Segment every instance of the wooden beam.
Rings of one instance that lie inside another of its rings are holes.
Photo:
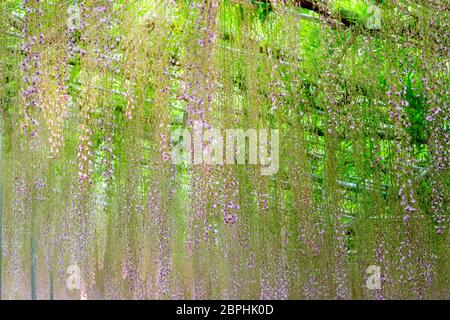
[[[335,27],[342,25],[346,27],[352,26],[356,24],[354,20],[352,20],[348,17],[334,13],[330,8],[323,4],[317,1],[311,0],[295,0],[293,5],[300,7],[319,13],[329,24]]]
[[[254,2],[265,3],[270,2],[272,8],[276,8],[278,3],[282,3],[287,5],[291,5],[295,7],[300,7],[311,11],[319,14],[320,18],[311,15],[300,13],[299,18],[301,19],[305,19],[310,21],[317,22],[321,20],[325,22],[330,26],[334,28],[341,27],[339,26],[348,28],[360,24],[362,21],[362,19],[357,19],[357,17],[353,16],[351,12],[342,10],[342,11],[337,12],[325,4],[320,1],[312,0],[266,0],[264,1],[251,1]]]

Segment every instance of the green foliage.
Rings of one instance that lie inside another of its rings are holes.
[[[170,4],[159,1],[84,1],[83,29],[67,30],[69,2],[39,1],[24,8],[20,1],[0,2],[0,109],[2,113],[2,242],[4,255],[0,263],[2,295],[7,298],[40,297],[79,298],[80,291],[69,291],[62,276],[69,265],[77,264],[85,276],[81,293],[89,298],[187,298],[316,299],[449,298],[448,214],[450,181],[448,165],[449,107],[447,50],[448,3],[435,0],[426,7],[418,1],[375,2],[383,11],[381,30],[367,30],[369,2],[353,0],[333,1],[325,20],[318,19],[323,13],[269,1],[178,1]],[[176,143],[171,136],[173,129],[191,129],[196,119],[220,129],[280,129],[280,168],[273,176],[262,176],[258,165],[188,165],[171,163],[167,156]],[[367,266],[381,266],[384,279],[381,290],[369,290],[365,284]],[[349,26],[340,25],[338,20],[349,21]]]

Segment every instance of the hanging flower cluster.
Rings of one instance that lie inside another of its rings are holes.
[[[41,51],[45,43],[45,37],[40,31],[42,28],[42,24],[38,19],[43,16],[43,11],[39,8],[40,1],[36,0],[23,0],[23,6],[25,11],[24,24],[22,32],[25,42],[22,49],[24,53],[24,59],[21,64],[21,69],[23,73],[23,82],[24,86],[22,90],[25,105],[24,112],[25,119],[22,128],[30,137],[35,138],[38,134],[38,121],[33,114],[41,107],[38,104],[38,99],[40,87],[39,86],[42,74],[41,65]]]

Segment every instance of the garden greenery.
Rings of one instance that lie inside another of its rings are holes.
[[[82,0],[76,1],[2,0],[0,4],[0,102],[1,111],[0,292],[3,299],[98,298],[123,299],[450,299],[450,274],[449,75],[450,3],[446,0],[335,1],[129,0]],[[174,129],[192,129],[197,122],[206,129],[279,130],[279,169],[271,175],[261,175],[261,163],[192,164],[171,162]],[[68,285],[69,270],[80,270],[76,288]],[[369,286],[370,270],[380,270],[377,287]]]

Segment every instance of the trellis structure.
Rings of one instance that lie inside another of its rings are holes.
[[[63,279],[66,265],[77,262],[87,275],[81,294],[94,297],[165,298],[169,297],[336,298],[448,297],[448,212],[448,192],[437,187],[448,186],[448,99],[443,86],[436,95],[432,89],[445,80],[445,65],[429,71],[418,63],[422,53],[427,64],[437,63],[448,47],[448,40],[439,46],[425,28],[434,18],[418,3],[412,1],[407,15],[401,2],[379,3],[385,13],[383,30],[368,30],[363,23],[328,10],[317,1],[294,1],[322,16],[310,15],[287,4],[273,5],[273,13],[255,20],[255,4],[208,1],[187,9],[187,4],[162,5],[155,0],[128,10],[104,0],[101,6],[93,1],[83,1],[87,18],[84,32],[55,35],[56,28],[64,29],[67,3],[44,8],[63,16],[53,22],[50,13],[29,22],[55,41],[53,49],[64,52],[65,41],[74,41],[73,57],[47,55],[42,88],[42,114],[30,115],[25,134],[16,126],[26,119],[24,83],[16,62],[27,56],[28,34],[20,35],[24,22],[20,15],[2,14],[1,39],[1,86],[11,91],[0,95],[4,122],[2,179],[6,187],[0,243],[9,258],[0,261],[0,290],[6,287],[7,297],[23,296],[22,288],[9,277],[21,278],[19,254],[29,260],[31,298],[76,296],[54,282]],[[283,133],[282,167],[275,177],[260,178],[252,168],[178,168],[160,159],[167,150],[170,129],[189,126],[189,118],[225,126],[277,126]],[[364,286],[365,269],[369,263],[381,265],[385,271],[384,290],[369,291]],[[48,160],[48,143],[41,141],[34,147],[32,131],[36,126],[45,138],[62,133],[61,153]],[[403,92],[404,83],[415,77],[425,86],[425,80],[413,75],[429,76],[430,89],[408,83],[409,92]],[[238,214],[238,223],[231,225],[213,205]],[[155,16],[143,22],[138,10],[154,10]],[[92,24],[95,19],[106,19],[97,34]],[[108,27],[119,34],[117,43],[109,38]],[[424,124],[421,118],[437,115],[437,119]],[[446,6],[444,2],[432,1],[431,8]],[[126,24],[122,29],[110,21],[116,19]],[[62,103],[67,107],[68,115],[57,109]],[[203,111],[202,101],[214,101]],[[390,43],[395,35],[401,49]],[[433,130],[433,140],[422,133]],[[30,218],[31,226],[17,218]],[[35,50],[44,55],[45,45]],[[29,241],[30,248],[16,244]],[[406,104],[417,103],[411,111]],[[403,278],[413,277],[414,285]],[[66,120],[58,124],[59,114]],[[428,110],[422,106],[430,99]],[[235,284],[242,280],[246,287]],[[424,21],[416,19],[422,13]]]

